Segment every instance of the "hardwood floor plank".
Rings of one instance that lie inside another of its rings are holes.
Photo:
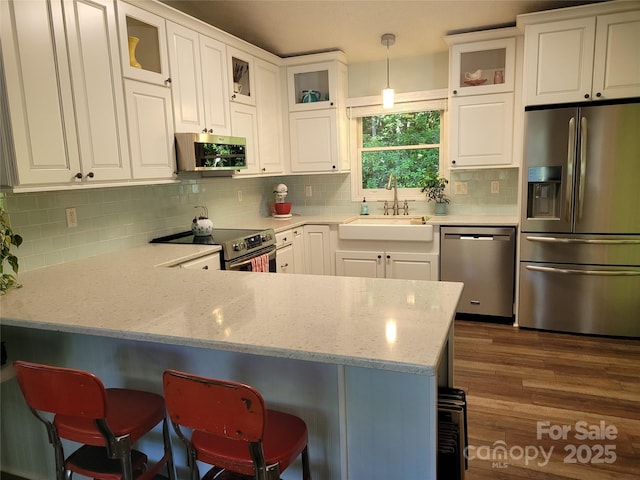
[[[503,463],[480,458],[470,460],[466,480],[510,479],[545,480],[626,480],[637,479],[640,471],[640,340],[603,338],[519,329],[510,326],[457,320],[455,325],[454,364],[455,385],[467,392],[469,425],[468,432],[470,445],[477,449],[482,447],[489,455],[500,452],[499,447],[514,448],[547,449],[553,447],[549,462],[544,464],[512,455]],[[600,422],[617,430],[617,434],[608,439],[576,437],[580,428],[588,428],[592,435],[599,433]],[[608,445],[616,460],[609,463],[597,463],[598,445]],[[551,438],[548,428],[569,428],[564,437]],[[575,458],[570,456],[572,448],[581,452],[582,457],[574,463],[566,463]],[[547,428],[538,435],[538,422],[546,422]]]

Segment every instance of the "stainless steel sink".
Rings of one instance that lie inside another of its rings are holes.
[[[416,216],[402,216],[381,215],[377,216],[361,216],[339,225],[339,235],[340,239],[357,240],[412,241],[429,242],[433,241],[433,225],[424,222],[429,219],[428,217]]]

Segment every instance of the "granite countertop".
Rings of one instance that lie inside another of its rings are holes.
[[[224,350],[404,372],[425,375],[434,375],[451,326],[462,287],[462,283],[378,279],[183,269],[160,266],[178,263],[218,250],[216,246],[152,244],[19,274],[23,288],[12,290],[0,298],[1,324],[6,325]]]

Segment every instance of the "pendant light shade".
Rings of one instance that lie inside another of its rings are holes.
[[[386,69],[387,79],[386,88],[384,88],[382,92],[383,102],[383,108],[393,108],[394,104],[394,90],[390,86],[390,78],[389,55],[389,47],[395,44],[395,35],[388,33],[381,36],[381,43],[386,46],[387,52],[387,58]]]

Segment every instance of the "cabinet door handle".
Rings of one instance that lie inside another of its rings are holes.
[[[95,176],[93,172],[89,172],[87,175],[88,178],[94,178],[94,176]]]
[[[79,172],[78,171],[74,177],[78,179],[82,179],[83,178],[83,174]]]

